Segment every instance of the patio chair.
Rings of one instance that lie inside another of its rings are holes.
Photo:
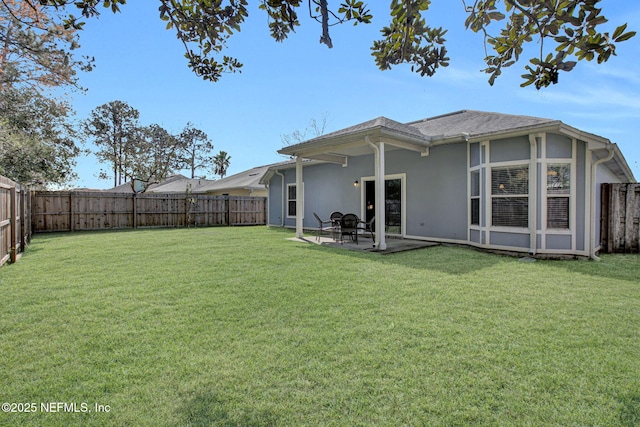
[[[334,230],[334,234],[333,236],[336,241],[341,238],[341,236],[340,229],[341,225],[340,221],[343,216],[342,212],[336,211],[335,211],[330,214],[330,219],[333,223]]]
[[[374,244],[375,242],[375,216],[370,219],[370,220],[366,222],[364,221],[360,221],[359,226],[359,230],[361,230],[363,235],[368,232],[373,241]]]
[[[351,240],[356,242],[358,245],[358,225],[360,221],[356,214],[349,213],[344,215],[343,215],[340,221],[340,231],[341,241],[343,242],[345,236],[350,236]]]
[[[343,217],[343,215],[342,213],[338,211],[333,211],[330,216],[330,220],[336,223],[339,223],[341,218]]]
[[[316,234],[316,240],[320,242],[320,237],[323,232],[329,232],[333,235],[335,231],[334,221],[330,220],[323,220],[314,212],[313,214],[315,218],[318,222],[318,226]]]

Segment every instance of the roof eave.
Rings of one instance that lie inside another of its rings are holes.
[[[430,145],[430,139],[427,137],[422,137],[401,132],[381,126],[357,131],[346,134],[335,136],[320,137],[309,141],[283,148],[277,152],[280,154],[305,157],[305,155],[315,155],[319,153],[323,153],[332,152],[332,148],[355,146],[364,145],[368,139],[373,142],[388,142],[392,144],[397,143],[398,145],[405,144],[414,146],[416,150],[427,149]]]
[[[282,170],[288,170],[296,168],[296,162],[290,162],[292,163],[277,164],[270,167],[267,170],[259,181],[260,184],[268,185],[269,182],[274,175],[278,172]],[[325,161],[311,160],[305,160],[303,163],[303,167],[310,165],[329,163]]]

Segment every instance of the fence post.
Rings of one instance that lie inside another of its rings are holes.
[[[12,263],[15,263],[17,259],[17,234],[16,219],[17,215],[16,196],[16,185],[14,184],[10,189],[10,259]]]
[[[18,209],[19,209],[20,224],[18,230],[19,241],[20,247],[20,252],[24,252],[26,248],[25,225],[25,217],[26,213],[25,200],[24,195],[25,197],[25,188],[22,186],[20,186],[20,192],[18,201],[19,205]]]
[[[133,229],[137,229],[137,193],[134,192],[132,200],[133,206],[133,222],[132,220]]]
[[[600,187],[600,245],[605,253],[612,253],[611,247],[612,245],[611,238],[611,223],[610,219],[611,205],[611,184],[601,184]]]
[[[625,213],[624,211],[625,219],[625,228],[624,232],[625,246],[625,253],[630,253],[634,251],[634,244],[635,236],[634,223],[635,203],[636,201],[635,196],[634,185],[629,183],[624,185],[627,190],[626,194]]]
[[[69,222],[70,220],[69,227],[71,232],[75,231],[74,230],[74,214],[73,203],[74,199],[73,196],[74,192],[70,190],[69,195]]]

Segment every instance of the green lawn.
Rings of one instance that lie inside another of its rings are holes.
[[[285,240],[292,232],[262,227],[234,228],[181,229],[37,235],[19,263],[0,268],[0,402],[36,403],[36,413],[0,413],[0,425],[167,426],[201,425],[240,426],[476,425],[525,426],[640,426],[640,255],[603,256],[602,261],[541,261],[530,263],[468,249],[442,246],[391,255],[352,252]]]

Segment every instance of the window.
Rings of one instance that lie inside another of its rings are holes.
[[[565,229],[569,229],[569,215],[571,179],[571,168],[570,164],[548,164],[547,169],[547,228]]]
[[[295,184],[289,184],[287,188],[287,216],[292,217],[296,217],[296,206],[297,190]]]
[[[480,171],[471,171],[470,193],[470,206],[471,210],[470,215],[471,221],[471,225],[480,225]]]
[[[518,227],[527,228],[528,224],[529,199],[528,195],[529,191],[529,170],[528,165],[515,165],[517,166],[499,167],[492,168],[491,173],[492,217],[492,226]]]

